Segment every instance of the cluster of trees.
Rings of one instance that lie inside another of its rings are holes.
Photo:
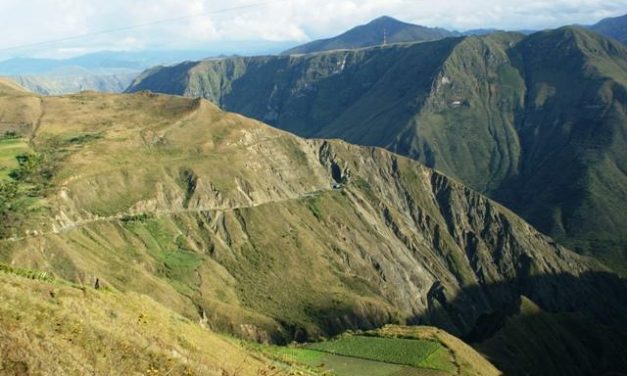
[[[52,165],[43,154],[35,154],[29,153],[16,156],[18,167],[9,173],[10,179],[0,180],[0,237],[5,237],[10,235],[10,230],[18,225],[28,197],[38,197],[48,186],[53,173]]]

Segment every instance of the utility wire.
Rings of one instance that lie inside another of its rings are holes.
[[[146,27],[155,25],[168,23],[193,18],[229,12],[246,9],[259,8],[274,4],[287,2],[291,0],[275,0],[266,2],[254,3],[233,7],[224,8],[217,10],[199,14],[176,17],[158,20],[146,23],[131,25],[123,27],[108,29],[67,37],[63,38],[14,46],[5,48],[0,48],[0,52],[45,45],[74,40],[100,35]]]

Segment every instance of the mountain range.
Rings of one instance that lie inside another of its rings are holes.
[[[574,340],[557,346],[561,354],[541,367],[554,367],[561,362],[594,361],[581,369],[583,373],[622,369],[627,362],[614,345],[621,342],[627,306],[624,281],[595,261],[575,254],[543,235],[507,209],[459,183],[412,160],[378,148],[354,146],[340,141],[305,140],[236,114],[225,113],[206,100],[145,93],[121,95],[88,93],[55,97],[39,97],[9,83],[0,86],[1,170],[13,169],[1,179],[2,217],[0,252],[6,274],[17,266],[42,272],[19,272],[45,281],[29,288],[50,290],[51,296],[75,294],[63,287],[46,287],[47,276],[78,286],[93,286],[110,291],[89,293],[89,308],[111,294],[145,294],[155,301],[126,313],[118,304],[113,317],[138,315],[150,325],[157,320],[167,328],[167,314],[198,320],[211,329],[262,342],[306,341],[352,329],[371,329],[389,323],[433,324],[471,342],[484,343],[498,334],[498,340],[531,352],[554,346],[549,337],[535,334],[526,342],[503,333],[506,316],[544,317],[557,332]],[[498,367],[517,367],[514,354],[495,353]],[[608,351],[595,357],[590,347],[590,340]],[[29,285],[9,280],[21,292]],[[587,325],[591,333],[582,332],[572,325]],[[36,325],[51,331],[47,320]],[[536,313],[528,316],[528,305],[533,304]],[[25,330],[17,320],[10,325]]]
[[[339,138],[356,144],[378,146],[411,157],[452,177],[508,206],[540,229],[582,253],[592,254],[622,272],[627,264],[627,240],[623,231],[627,210],[627,149],[625,145],[625,91],[627,87],[627,47],[582,28],[566,27],[527,36],[515,33],[494,33],[486,36],[449,38],[438,41],[301,55],[217,59],[151,69],[139,76],[127,91],[132,92],[144,90],[205,98],[228,110],[238,112],[305,137]]]
[[[254,54],[278,52],[292,43],[274,42],[257,43],[245,42],[239,42],[232,45],[195,50],[155,50],[133,51],[100,51],[63,59],[24,57],[11,58],[0,62],[0,76],[6,76],[16,81],[26,88],[39,94],[48,95],[74,93],[84,90],[91,90],[105,92],[122,92],[141,71],[156,65],[167,65],[188,60],[194,60],[226,54]]]
[[[507,31],[492,28],[482,29],[472,29],[461,32],[448,30],[443,28],[432,28],[400,21],[388,16],[382,16],[366,24],[355,27],[339,35],[330,38],[317,40],[285,50],[282,54],[302,54],[336,50],[353,49],[399,43],[413,43],[438,40],[451,37],[468,36],[478,36]],[[614,38],[624,43],[627,42],[627,15],[604,19],[593,25],[583,26],[608,37]],[[538,30],[507,30],[527,35],[532,34]]]
[[[627,47],[620,42],[620,18],[589,27],[570,26],[533,33],[476,30],[465,34],[421,27],[383,17],[331,39],[313,42],[276,56],[222,57],[149,68],[122,94],[89,91],[59,96],[69,87],[118,91],[140,56],[93,56],[76,65],[53,66],[49,72],[0,80],[0,298],[0,375],[56,374],[269,376],[288,375],[380,376],[621,375],[627,367],[627,241],[623,229],[627,216]],[[15,79],[49,95],[40,95],[21,87]],[[607,37],[590,29],[600,25]]]

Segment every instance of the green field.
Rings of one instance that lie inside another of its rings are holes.
[[[442,346],[438,343],[433,341],[408,339],[359,336],[344,336],[339,339],[331,341],[317,343],[309,345],[309,348],[333,354],[391,363],[418,367],[423,366],[427,363],[432,354],[436,353]]]
[[[18,167],[16,156],[24,153],[29,150],[27,142],[23,139],[14,138],[4,139],[0,138],[0,180],[8,178],[8,174],[14,169]]]
[[[323,370],[338,376],[356,376],[360,375],[383,376],[444,375],[454,373],[456,369],[451,359],[450,351],[437,341],[348,335],[332,341],[308,344],[303,347],[292,347],[274,348],[273,356],[290,364],[296,363],[309,366],[318,371]]]

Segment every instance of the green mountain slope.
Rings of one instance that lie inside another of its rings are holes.
[[[540,229],[582,252],[593,254],[624,273],[627,262],[627,243],[621,225],[627,218],[625,125],[627,121],[624,111],[627,70],[627,49],[620,44],[583,29],[563,28],[525,37],[521,34],[497,33],[482,37],[452,38],[439,41],[361,50],[329,52],[315,55],[225,59],[157,69],[136,80],[128,91],[151,90],[196,97],[201,95],[226,109],[244,114],[307,137],[340,138],[357,144],[381,146],[427,164],[504,203]]]
[[[303,45],[292,48],[283,52],[284,55],[297,54],[303,54],[334,50],[351,49],[361,48],[395,43],[418,42],[436,40],[459,35],[457,33],[439,28],[431,28],[407,23],[399,21],[391,17],[383,16],[372,21],[367,24],[355,27],[337,36],[331,38],[312,41]]]
[[[593,25],[588,28],[609,37],[611,37],[624,43],[627,43],[627,15],[617,17],[609,18],[604,19]]]

